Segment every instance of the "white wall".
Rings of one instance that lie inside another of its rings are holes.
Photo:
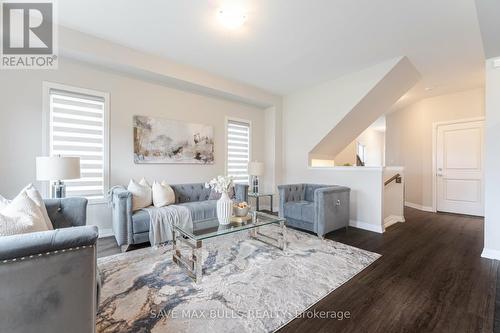
[[[308,168],[298,177],[287,175],[287,183],[315,183],[331,185],[343,185],[351,188],[350,201],[350,225],[355,227],[380,233],[383,233],[383,183],[383,168],[359,167]]]
[[[403,167],[385,167],[383,175],[384,183],[396,174],[400,174],[402,180],[401,184],[394,181],[384,186],[383,205],[383,209],[384,227],[386,228],[391,225],[398,222],[404,222],[404,197],[405,175]]]
[[[427,210],[432,210],[432,130],[434,122],[450,121],[484,116],[484,91],[481,87],[477,89],[434,97],[422,100],[403,109],[386,115],[386,166],[404,166],[406,178],[406,201]]]
[[[282,134],[282,97],[256,87],[212,74],[202,70],[178,63],[156,55],[146,53],[65,27],[59,27],[59,44],[60,54],[64,57],[88,63],[92,65],[109,69],[135,78],[167,85],[180,90],[194,92],[206,96],[213,96],[219,99],[252,105],[265,109],[265,133],[263,137],[266,143],[265,148],[265,172],[261,184],[264,191],[276,194],[276,185],[282,183],[282,165],[283,161]],[[263,207],[265,208],[268,202],[264,199]]]
[[[342,166],[348,163],[354,166],[356,165],[357,145],[359,143],[365,146],[365,166],[374,167],[379,167],[384,166],[385,152],[385,135],[384,131],[377,130],[369,127],[358,137],[353,141],[340,153],[334,157],[335,165]]]
[[[42,81],[49,81],[102,91],[110,92],[110,185],[126,184],[130,178],[164,179],[172,183],[203,182],[216,175],[225,173],[225,128],[225,117],[229,116],[252,120],[252,158],[266,162],[272,154],[267,152],[270,148],[266,142],[266,111],[260,108],[244,104],[175,89],[159,84],[105,70],[76,61],[60,60],[59,70],[2,71],[0,79],[0,174],[2,178],[0,184],[0,194],[9,197],[16,195],[23,186],[35,180],[35,157],[42,154]],[[215,165],[136,165],[133,161],[133,144],[132,119],[133,115],[145,115],[163,117],[189,122],[209,124],[214,126],[215,154]],[[105,229],[111,227],[107,208],[102,207],[98,210],[89,211],[89,223],[96,224]],[[263,177],[264,182],[274,181],[272,173],[268,178]]]
[[[500,68],[494,68],[494,63],[495,59],[488,59],[486,63],[486,120],[485,124],[486,128],[486,148],[485,171],[485,234],[484,238],[485,244],[482,256],[489,258],[500,260],[500,151],[499,147],[500,139]]]
[[[308,158],[310,153],[336,126],[373,88],[395,65],[398,61],[392,60],[350,75],[309,88],[287,96],[284,99],[283,125],[284,129],[284,148],[286,160],[286,169],[289,165]],[[331,159],[341,151],[367,127],[371,124],[371,120],[361,131],[353,133],[345,144],[336,153],[334,148],[330,153],[334,156],[327,154],[326,159]]]
[[[365,166],[372,166],[377,167],[384,166],[385,146],[385,133],[382,131],[375,130],[371,128],[367,128],[357,139],[357,142],[365,146],[365,151],[366,157]]]
[[[357,158],[356,160],[357,150],[357,140],[355,140],[352,142],[334,158],[334,165],[337,166],[356,166]]]
[[[395,65],[393,60],[324,84],[285,97],[283,113],[285,165],[284,173],[285,183],[300,183],[307,182],[311,183],[344,185],[351,188],[351,219],[355,225],[364,227],[369,230],[382,232],[382,168],[359,168],[347,167],[318,169],[308,167],[309,153],[355,106],[381,82]],[[381,115],[372,115],[374,119],[368,121],[367,127]],[[360,134],[363,130],[354,133],[349,142]],[[369,100],[374,100],[377,96],[371,96]],[[386,96],[382,94],[380,98],[384,100]],[[415,78],[412,73],[411,81]],[[388,100],[392,100],[392,94]]]
[[[311,121],[311,115],[316,129],[308,135],[317,143],[309,152],[310,159],[332,159],[391,107],[418,82],[420,75],[413,65],[406,57],[402,57],[381,63],[366,69],[294,94],[287,96],[289,108],[301,109],[306,119],[302,124],[304,126]]]

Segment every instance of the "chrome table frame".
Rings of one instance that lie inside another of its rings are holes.
[[[179,266],[184,269],[188,276],[193,279],[195,283],[201,283],[202,279],[202,270],[203,260],[202,256],[203,240],[194,238],[177,226],[172,227],[173,237],[173,261]],[[272,246],[276,247],[282,250],[286,250],[286,224],[283,220],[247,229],[242,229],[229,233],[216,236],[210,238],[225,236],[229,234],[245,231],[249,232],[250,237]],[[278,237],[273,237],[262,232],[261,227],[279,223],[280,229],[278,233]],[[188,256],[181,254],[181,244],[187,245],[187,247],[191,249],[191,254]]]

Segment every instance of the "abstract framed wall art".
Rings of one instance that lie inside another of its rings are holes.
[[[134,154],[134,162],[138,164],[214,164],[214,151],[213,126],[201,124],[183,122],[159,117],[139,116],[133,116]]]

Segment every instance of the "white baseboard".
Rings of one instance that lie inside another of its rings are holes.
[[[500,250],[496,250],[484,248],[482,252],[481,257],[485,258],[490,259],[500,260]]]
[[[433,208],[429,206],[424,206],[422,205],[409,202],[405,202],[405,206],[416,209],[423,211],[430,212],[435,212]]]
[[[384,232],[382,226],[379,226],[355,220],[350,220],[349,225],[353,227],[370,231],[378,233],[382,233]]]
[[[112,229],[110,228],[99,228],[99,238],[110,237],[110,236],[114,236],[114,233]]]
[[[390,215],[384,219],[384,228],[387,228],[392,225],[399,222],[405,222],[405,218],[402,216]]]

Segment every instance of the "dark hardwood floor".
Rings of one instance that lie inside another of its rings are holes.
[[[349,311],[352,317],[348,320],[304,319],[296,319],[282,329],[282,332],[492,332],[495,301],[498,262],[480,258],[483,245],[483,219],[449,214],[434,214],[407,208],[405,215],[407,222],[394,225],[383,235],[372,233],[357,229],[350,229],[347,233],[342,231],[332,233],[327,238],[381,254],[383,256],[369,267],[315,305],[312,309],[327,311]]]
[[[97,254],[98,258],[104,257],[116,254],[121,253],[120,247],[117,244],[115,239],[112,235],[111,237],[99,238],[97,242]],[[129,251],[133,251],[133,250],[150,246],[149,242],[139,245],[134,245],[130,246]]]
[[[434,214],[408,208],[405,212],[407,222],[397,224],[389,228],[385,234],[378,234],[350,227],[348,232],[341,230],[328,234],[327,238],[381,254],[380,259],[312,307],[309,311],[349,311],[351,318],[342,320],[297,318],[283,328],[279,332],[493,332],[500,332],[500,289],[497,285],[497,276],[500,272],[499,262],[480,258],[483,245],[483,218],[438,213]],[[98,255],[102,256],[118,253],[119,249],[112,238],[105,238],[98,241]],[[495,304],[497,314],[494,320]]]

